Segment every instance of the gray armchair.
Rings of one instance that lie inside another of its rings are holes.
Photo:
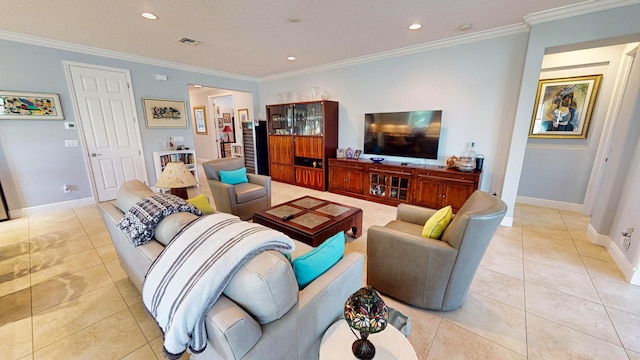
[[[234,214],[244,220],[252,219],[254,212],[271,207],[271,177],[254,174],[246,174],[249,182],[232,185],[226,184],[220,181],[219,170],[234,170],[245,167],[244,157],[232,157],[212,160],[203,163],[203,168],[215,203],[216,211]]]
[[[397,209],[397,219],[384,226],[372,226],[368,229],[367,244],[367,282],[377,290],[408,304],[426,309],[448,311],[460,307],[465,299],[474,276],[490,241],[506,213],[507,205],[497,197],[482,191],[475,191],[462,206],[442,235],[441,240],[423,238],[421,234],[425,221],[437,211],[402,203]]]

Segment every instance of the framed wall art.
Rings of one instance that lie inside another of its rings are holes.
[[[60,120],[64,118],[58,94],[50,93],[34,93],[28,92],[0,91],[0,119],[13,119],[36,120]]]
[[[539,80],[529,135],[530,138],[564,138],[585,139],[587,135],[602,76],[602,74],[585,76]]]
[[[186,102],[179,100],[168,100],[144,98],[142,99],[145,115],[145,119],[147,128],[188,128],[186,108]]]
[[[205,135],[208,134],[207,124],[206,121],[206,117],[205,106],[198,106],[193,108],[194,114],[194,118],[196,133],[197,134]]]
[[[226,123],[231,123],[231,114],[229,113],[223,113],[223,122]]]
[[[248,109],[239,109],[238,112],[238,119],[239,119],[241,123],[248,122],[249,120],[249,116]]]

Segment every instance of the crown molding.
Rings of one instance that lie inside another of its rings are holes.
[[[140,63],[147,65],[152,65],[197,73],[246,81],[257,82],[258,78],[238,74],[215,70],[152,58],[103,49],[54,40],[23,34],[0,30],[0,39],[62,50],[69,51],[115,59]]]
[[[589,1],[581,3],[533,13],[524,17],[525,22],[530,26],[542,23],[564,19],[571,17],[592,13],[620,7],[632,5],[640,3],[640,0],[589,0]]]
[[[498,28],[481,31],[473,33],[425,43],[364,56],[349,59],[293,71],[263,77],[259,77],[259,81],[268,81],[313,73],[380,60],[413,54],[426,51],[469,43],[526,32],[530,29],[524,24],[515,24]]]

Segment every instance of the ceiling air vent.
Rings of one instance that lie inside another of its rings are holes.
[[[201,42],[197,40],[184,37],[181,38],[177,40],[177,41],[181,43],[193,46],[196,46],[200,44]]]

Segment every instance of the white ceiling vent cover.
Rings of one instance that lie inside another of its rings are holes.
[[[181,43],[193,46],[197,46],[197,45],[201,44],[201,42],[197,40],[184,37],[181,38],[177,40],[177,41]]]

